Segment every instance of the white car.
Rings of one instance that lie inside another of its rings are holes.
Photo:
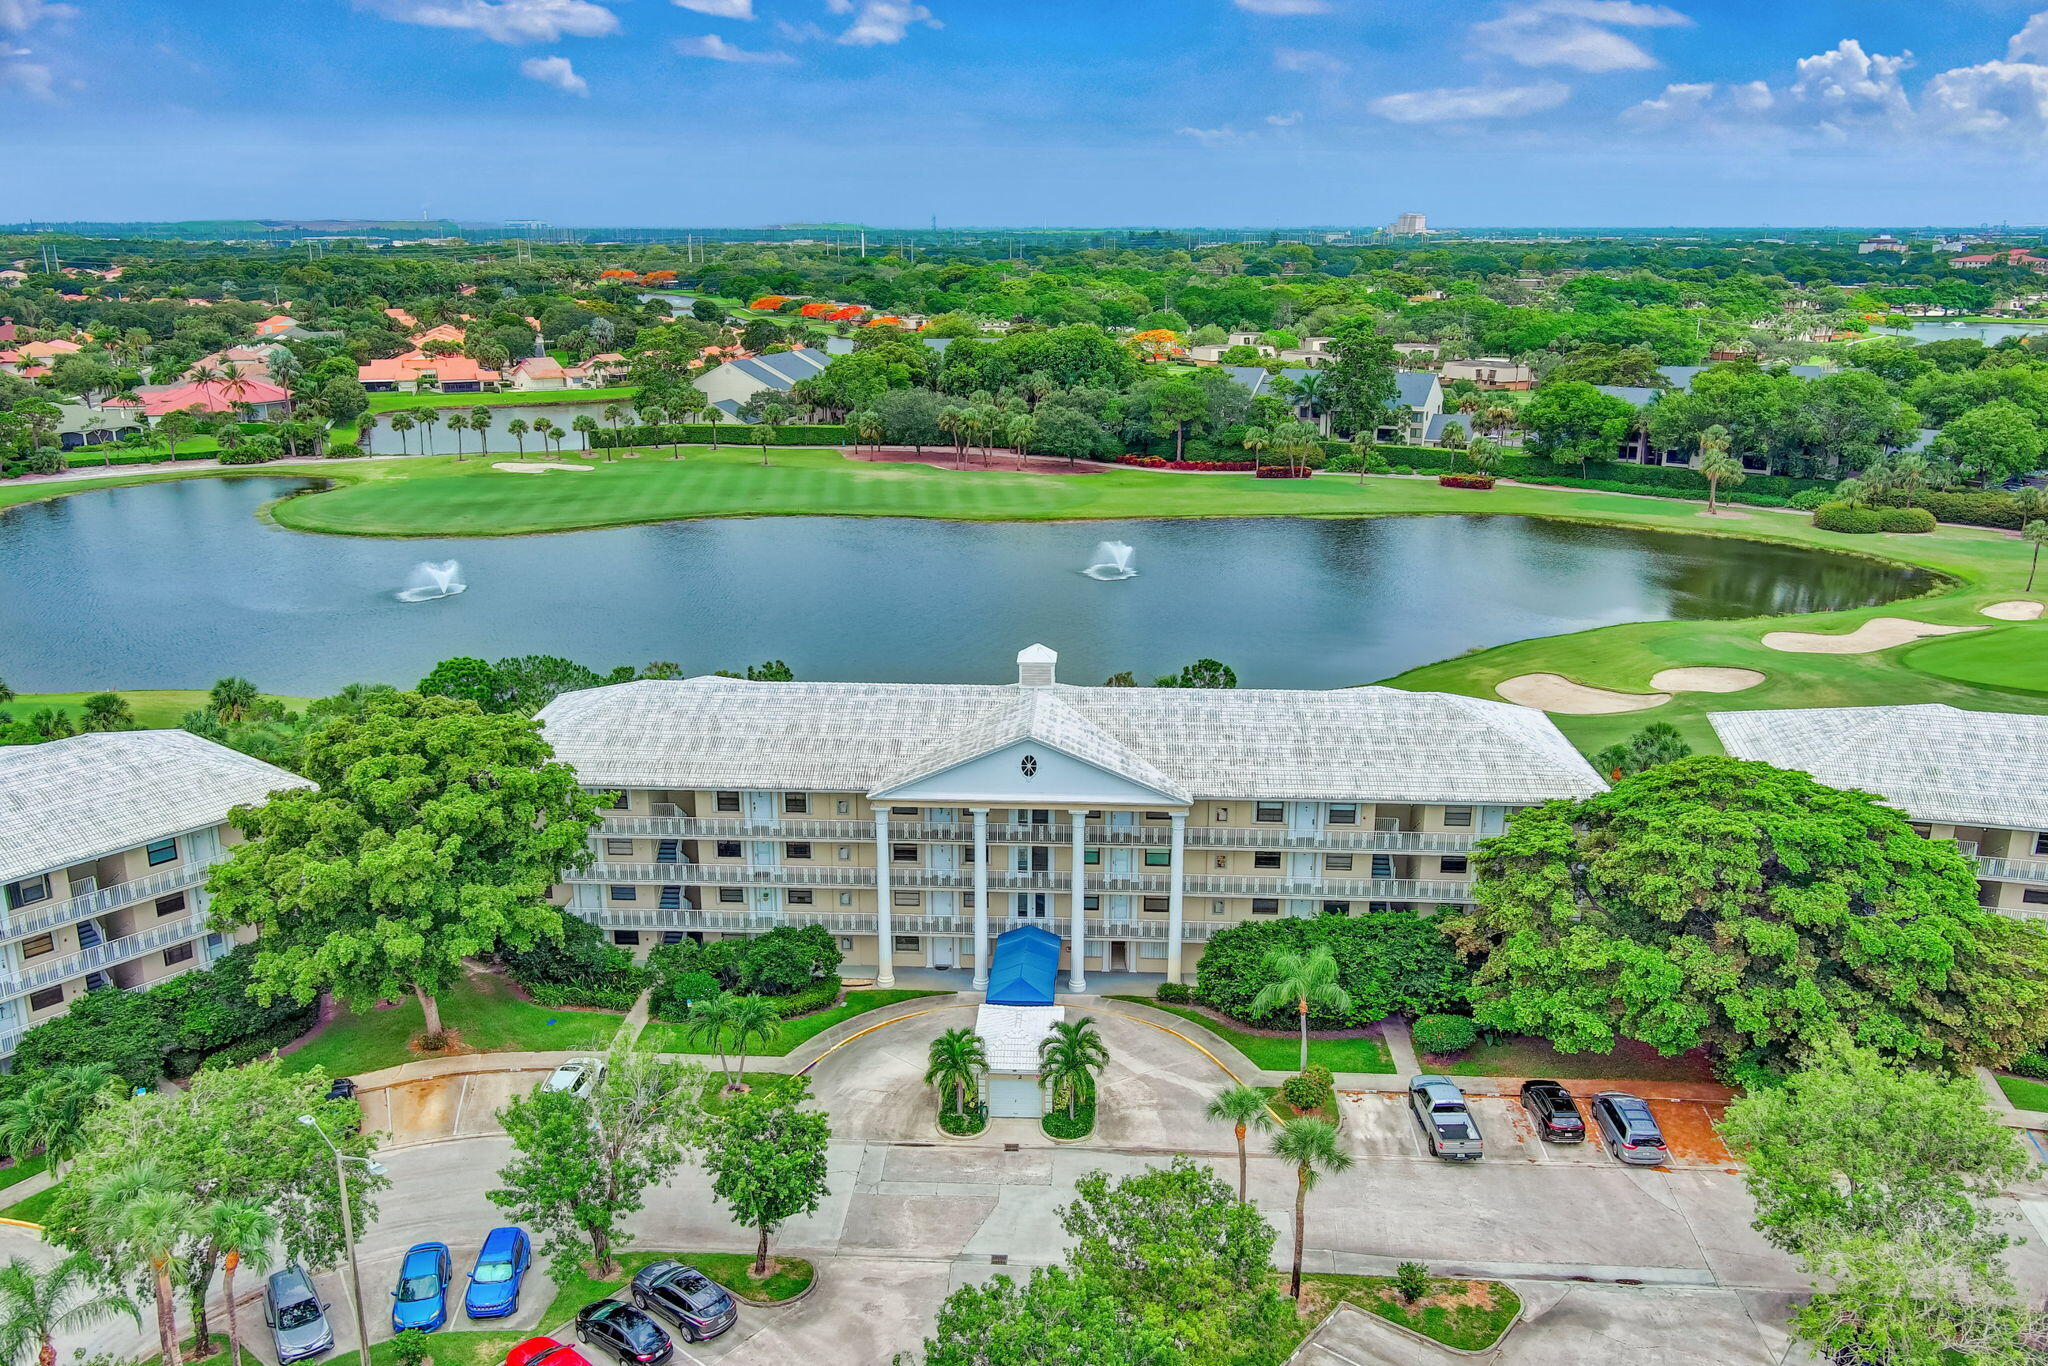
[[[600,1058],[571,1058],[555,1069],[543,1084],[542,1090],[548,1092],[565,1092],[581,1097],[589,1097],[604,1074],[604,1063]]]

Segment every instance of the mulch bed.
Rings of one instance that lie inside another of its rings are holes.
[[[911,447],[863,447],[837,447],[841,454],[856,460],[883,463],[913,463],[944,470],[967,473],[1003,472],[1072,475],[1096,474],[1115,467],[1087,461],[1069,462],[1063,459],[1039,456],[1025,456],[1021,466],[1015,453],[998,449],[990,452],[986,461],[979,450],[968,451],[964,459],[949,448],[926,448],[921,452]]]

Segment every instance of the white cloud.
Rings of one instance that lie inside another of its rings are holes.
[[[528,58],[520,64],[520,71],[523,76],[554,88],[564,93],[587,97],[589,90],[588,82],[575,72],[569,59],[557,56],[542,58]]]
[[[1779,88],[1762,81],[1668,85],[1660,96],[1640,103],[1624,112],[1623,118],[1632,123],[1681,127],[1703,135],[1765,129],[1811,134],[1837,143],[1868,127],[1906,134],[1923,122],[1903,84],[1903,75],[1915,64],[1911,52],[1891,56],[1867,52],[1856,39],[1845,39],[1829,50],[1796,61],[1793,81]],[[1967,100],[1963,82],[1956,81],[1954,101],[1958,108]],[[1961,124],[1969,120],[1956,111],[1946,121]],[[1930,90],[1954,72],[1930,82]]]
[[[1274,64],[1277,69],[1290,72],[1333,75],[1347,70],[1345,63],[1326,53],[1313,50],[1281,47],[1274,50]]]
[[[2038,140],[2048,135],[2048,65],[1993,60],[1973,67],[1957,68],[1937,74],[1922,93],[1921,113],[1930,131],[1996,138]]]
[[[2028,58],[2048,59],[2048,9],[2032,15],[2022,29],[2009,40],[2007,56],[2010,61],[2018,61]]]
[[[1558,107],[1571,95],[1570,87],[1554,81],[1542,81],[1527,86],[1443,88],[1399,93],[1374,99],[1368,106],[1373,112],[1392,121],[1410,124],[1471,121],[1520,117]]]
[[[32,54],[29,49],[16,49],[0,48],[0,89],[13,88],[39,99],[54,99],[52,70],[48,65],[28,60]]]
[[[1176,135],[1188,137],[1205,146],[1213,147],[1231,145],[1245,141],[1250,135],[1229,125],[1211,129],[1204,129],[1192,127],[1182,127],[1175,130]]]
[[[1798,60],[1797,78],[1786,92],[1793,101],[1808,104],[1830,121],[1884,119],[1909,113],[1910,105],[1901,81],[1902,73],[1915,64],[1911,52],[1890,56],[1865,52],[1858,40],[1845,38],[1833,50]]]
[[[1268,125],[1276,127],[1290,127],[1298,124],[1302,121],[1303,115],[1299,110],[1285,113],[1274,113],[1266,116],[1265,121]]]
[[[943,26],[924,5],[902,0],[833,0],[826,0],[828,9],[834,14],[854,14],[853,23],[836,39],[841,44],[859,46],[891,45],[900,42],[914,23],[936,28]]]
[[[1296,16],[1328,13],[1332,7],[1328,0],[1232,0],[1240,10],[1263,16]]]
[[[753,11],[753,0],[673,0],[674,4],[684,9],[714,17],[750,21],[756,17]]]
[[[75,7],[46,0],[0,0],[0,31],[23,33],[40,22],[71,17],[77,13]]]
[[[751,64],[786,64],[796,60],[788,54],[777,51],[755,51],[738,48],[715,35],[676,39],[671,48],[679,55],[732,63]]]
[[[1635,41],[1614,30],[1622,28],[1663,28],[1689,26],[1694,22],[1683,13],[1662,5],[1634,3],[1630,0],[1537,0],[1512,4],[1497,17],[1474,25],[1470,32],[1479,48],[1528,67],[1563,66],[1590,73],[1653,68],[1659,63]]]
[[[358,6],[396,21],[429,27],[473,31],[493,41],[511,44],[555,41],[564,36],[587,37],[605,36],[619,31],[619,20],[609,8],[592,0],[355,0]]]

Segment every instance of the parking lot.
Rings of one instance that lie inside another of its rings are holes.
[[[1468,1095],[1465,1102],[1480,1127],[1485,1146],[1484,1163],[1564,1164],[1590,1166],[1621,1166],[1594,1137],[1577,1144],[1544,1143],[1522,1105],[1513,1097]],[[1343,1138],[1349,1151],[1358,1158],[1429,1158],[1425,1137],[1403,1093],[1342,1093]],[[1649,1104],[1669,1147],[1668,1169],[1734,1170],[1733,1160],[1714,1126],[1725,1106],[1710,1102],[1651,1100]]]
[[[363,1088],[357,1093],[365,1128],[391,1135],[388,1146],[396,1147],[451,1138],[484,1136],[501,1132],[494,1113],[511,1098],[532,1091],[548,1074],[542,1069],[477,1072]]]

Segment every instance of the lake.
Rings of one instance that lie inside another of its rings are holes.
[[[1909,336],[1921,342],[1970,338],[1991,346],[2009,337],[2036,335],[2048,332],[2048,322],[2026,322],[1962,323],[1930,319],[1916,321],[1905,327],[1872,327],[1872,332],[1889,335]]]
[[[599,668],[669,659],[693,674],[780,657],[804,679],[1001,682],[1012,678],[1014,652],[1038,640],[1060,652],[1063,679],[1091,684],[1124,669],[1147,679],[1207,655],[1233,665],[1245,686],[1327,687],[1371,681],[1478,647],[1628,621],[1744,617],[1871,605],[1924,591],[1929,577],[1904,566],[1771,544],[1501,516],[975,524],[906,519],[767,518],[700,521],[522,538],[393,540],[301,535],[257,520],[261,503],[312,486],[304,479],[257,476],[176,481],[78,494],[0,512],[0,675],[19,691],[199,687],[236,673],[283,694],[320,695],[354,679],[412,684],[445,656],[559,653]],[[459,560],[467,592],[423,603],[395,600],[419,561]],[[1101,583],[1082,574],[1098,541],[1131,544],[1138,577]]]

